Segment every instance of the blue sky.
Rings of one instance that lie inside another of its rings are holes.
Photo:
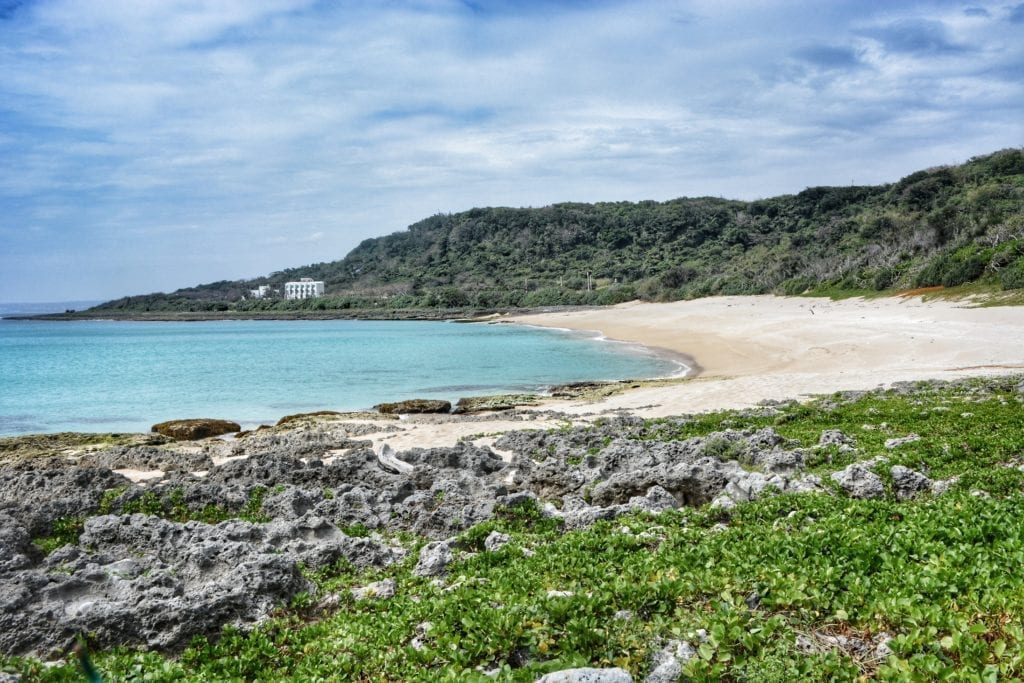
[[[393,0],[378,2],[288,0],[0,0],[0,301],[102,299],[264,274],[292,266],[340,258],[363,239],[395,232],[426,216],[481,206],[539,206],[562,201],[640,200],[709,195],[749,199],[797,191],[811,185],[889,182],[916,170],[1024,143],[1024,2],[734,1]]]

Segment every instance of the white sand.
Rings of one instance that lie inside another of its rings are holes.
[[[761,296],[740,296],[658,304],[633,302],[605,309],[519,316],[510,320],[534,325],[599,331],[611,339],[640,343],[692,356],[702,370],[695,380],[673,386],[637,389],[608,399],[599,404],[575,402],[558,406],[564,412],[575,413],[627,409],[639,415],[656,416],[751,406],[764,399],[785,399],[849,389],[869,389],[899,381],[1024,372],[1024,307],[969,308],[966,304],[899,297],[834,301],[816,298]]]

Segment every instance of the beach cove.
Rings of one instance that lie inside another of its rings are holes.
[[[754,406],[761,402],[806,398],[838,391],[874,389],[901,382],[1024,373],[1024,307],[974,307],[969,303],[906,297],[831,300],[822,298],[763,296],[737,296],[662,303],[633,302],[605,308],[501,317],[501,323],[516,323],[599,333],[613,340],[636,343],[693,358],[696,375],[676,382],[627,385],[611,395],[596,399],[544,400],[540,407],[583,420],[623,413],[648,418]],[[471,422],[434,418],[402,422],[400,433],[388,436],[398,447],[447,446],[482,430]],[[520,416],[515,423],[498,420],[488,431],[525,427],[550,428],[559,421],[541,413],[535,417]]]
[[[302,679],[305,665],[390,680],[435,680],[434,652],[464,658],[444,666],[475,675],[498,662],[500,680],[531,680],[612,643],[637,657],[617,660],[616,680],[652,680],[705,666],[693,656],[701,646],[712,662],[782,647],[795,663],[827,657],[847,681],[895,666],[929,648],[934,639],[914,640],[919,622],[891,605],[920,603],[919,589],[938,565],[917,560],[938,547],[966,568],[956,579],[967,610],[934,610],[936,627],[968,632],[992,571],[1005,575],[1001,557],[1024,546],[1020,410],[1024,397],[1019,346],[1023,309],[977,309],[905,299],[871,301],[733,297],[673,304],[626,304],[613,308],[494,319],[471,328],[497,331],[538,325],[595,332],[672,355],[696,348],[697,377],[596,383],[501,410],[462,415],[335,413],[290,416],[273,425],[220,438],[150,434],[51,434],[0,441],[0,594],[18,596],[0,609],[0,664],[33,680],[75,670],[68,654],[77,633],[87,633],[101,671],[117,680],[137,670],[191,671],[193,679]],[[733,623],[739,612],[743,644],[709,644],[708,634]],[[267,636],[300,654],[252,659]],[[995,583],[999,598],[1019,602],[1020,591]],[[953,546],[934,542],[954,530],[960,536]],[[867,594],[845,590],[846,583],[872,587]],[[1004,636],[997,626],[977,639]],[[834,565],[848,568],[838,585]],[[339,652],[337,638],[356,644]],[[525,645],[509,655],[509,641]]]

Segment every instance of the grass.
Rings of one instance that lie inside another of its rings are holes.
[[[339,593],[339,606],[323,613],[302,599],[246,633],[228,627],[217,641],[198,639],[178,657],[126,650],[96,653],[96,665],[111,680],[169,680],[533,681],[545,672],[575,666],[621,666],[643,681],[653,654],[669,638],[689,640],[698,652],[683,670],[694,681],[986,681],[1024,678],[1024,533],[1024,410],[1016,379],[965,382],[952,387],[926,385],[864,395],[838,394],[773,410],[724,412],[649,422],[625,437],[642,440],[684,438],[729,429],[774,428],[785,438],[810,448],[824,429],[840,429],[857,443],[857,454],[807,450],[814,470],[823,473],[883,453],[890,459],[877,472],[901,463],[937,478],[960,477],[949,493],[901,502],[892,497],[862,502],[825,494],[777,495],[724,512],[707,508],[678,510],[655,516],[635,515],[567,534],[532,506],[508,509],[462,535],[464,546],[474,552],[452,565],[445,587],[412,575],[413,555],[401,566],[359,574],[343,566],[314,576],[320,594]],[[0,659],[0,668],[16,670],[33,680],[78,681],[74,664],[46,668],[29,659]],[[347,589],[388,576],[397,579],[397,595],[388,601],[353,601]],[[483,539],[494,529],[511,535],[512,543],[495,552],[483,552]],[[886,439],[917,433],[922,439],[887,451]],[[551,590],[571,592],[563,597],[547,597]],[[875,649],[886,640],[889,651]]]

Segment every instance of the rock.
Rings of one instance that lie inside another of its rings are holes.
[[[940,495],[945,493],[954,485],[959,481],[960,477],[958,475],[945,480],[935,480],[932,484],[931,491],[933,495]]]
[[[876,636],[875,640],[877,644],[874,651],[875,659],[882,662],[894,653],[890,646],[890,642],[894,639],[888,633],[882,632]]]
[[[323,500],[323,491],[311,490],[293,486],[288,486],[278,493],[272,493],[263,499],[261,511],[273,519],[293,520],[301,517],[316,508],[317,504]]]
[[[302,413],[286,415],[279,419],[275,426],[279,427],[291,423],[324,417],[335,417],[344,415],[344,413],[328,410],[324,410],[306,413]]]
[[[110,469],[122,469],[174,471],[184,471],[189,472],[212,469],[214,463],[207,452],[192,452],[142,445],[138,446],[118,446],[105,450],[85,454],[77,460],[77,465],[102,467]]]
[[[51,534],[54,521],[61,518],[80,517],[95,511],[100,499],[106,491],[117,489],[129,490],[134,486],[128,479],[105,468],[76,466],[54,461],[43,466],[35,466],[25,463],[0,467],[0,509],[4,509],[33,537],[45,536]]]
[[[30,534],[16,520],[0,509],[0,573],[4,573],[28,568],[32,566],[39,555],[38,549],[33,545]]]
[[[615,473],[594,487],[592,496],[595,503],[603,505],[619,502],[625,502],[634,496],[643,494],[653,486],[657,485],[672,494],[679,503],[696,506],[709,502],[725,487],[727,480],[722,463],[712,458],[702,458],[695,463],[681,463],[674,465],[662,465],[648,468]]]
[[[452,414],[467,414],[510,410],[520,407],[537,405],[540,397],[530,394],[509,394],[505,395],[467,397],[460,398],[456,404]]]
[[[132,646],[174,651],[188,644],[194,636],[216,636],[227,623],[243,627],[256,623],[300,592],[312,592],[316,588],[303,577],[299,566],[315,569],[345,560],[360,568],[388,566],[402,557],[400,553],[369,538],[349,538],[325,521],[308,515],[297,521],[256,525],[235,520],[212,525],[195,522],[180,524],[149,515],[101,515],[86,520],[79,547],[68,546],[51,554],[36,566],[0,575],[0,653],[12,655],[45,654],[67,648],[78,632],[88,633],[96,647]]]
[[[426,577],[439,576],[445,572],[447,567],[453,560],[453,550],[457,539],[451,538],[446,540],[429,543],[423,547],[420,553],[417,564],[413,570],[413,575]]]
[[[404,461],[399,459],[393,449],[388,444],[383,444],[377,454],[377,458],[380,465],[384,470],[396,474],[409,474],[413,472],[414,466]]]
[[[755,451],[768,451],[777,447],[784,443],[785,439],[772,428],[768,427],[754,432],[745,438],[748,449]]]
[[[663,649],[654,654],[651,671],[645,680],[646,683],[675,683],[679,680],[682,673],[682,667],[697,653],[690,643],[678,640],[670,640]]]
[[[846,452],[854,450],[854,443],[852,439],[840,430],[836,429],[830,429],[822,432],[819,438],[818,445],[820,447],[837,446],[842,451]]]
[[[235,422],[217,419],[200,418],[168,421],[153,425],[150,431],[178,440],[194,440],[218,436],[224,434],[237,432],[241,430],[241,426]]]
[[[356,587],[351,589],[352,596],[356,600],[369,600],[367,599],[382,600],[391,598],[395,596],[397,584],[393,578],[389,578],[384,580],[372,583],[362,587]]]
[[[0,462],[13,464],[19,462],[56,457],[64,457],[71,453],[81,453],[116,446],[145,445],[157,445],[170,442],[169,438],[154,433],[138,434],[115,434],[62,432],[53,434],[35,434],[7,437],[0,437]]]
[[[903,466],[895,465],[890,470],[893,482],[893,486],[895,497],[899,500],[906,500],[912,498],[922,491],[932,491],[933,483],[927,476]]]
[[[678,508],[679,504],[676,498],[662,487],[656,485],[649,488],[643,497],[634,497],[629,500],[627,504],[631,511],[642,511],[654,514]]]
[[[427,637],[429,633],[433,628],[433,623],[429,621],[425,621],[418,624],[414,629],[415,635],[410,642],[411,647],[419,652],[427,648]]]
[[[884,447],[889,450],[894,449],[906,444],[916,442],[921,440],[920,436],[913,433],[903,437],[887,439],[884,443]]]
[[[633,678],[627,671],[621,668],[575,668],[549,673],[538,679],[535,683],[633,683]]]
[[[395,429],[390,425],[362,425],[358,428],[354,426],[342,425],[305,425],[300,428],[286,430],[270,429],[250,434],[243,440],[235,441],[232,455],[245,455],[250,457],[277,456],[285,454],[293,458],[305,458],[314,457],[320,459],[326,457],[329,453],[344,449],[353,450],[372,447],[372,441],[366,439],[362,440],[351,438],[365,434],[364,429],[368,428],[373,432],[389,432]],[[374,413],[375,417],[379,419],[383,416]]]
[[[791,474],[804,468],[804,457],[802,452],[797,450],[790,451],[778,450],[757,453],[755,457],[751,459],[751,464],[758,466],[767,473],[776,473]]]
[[[509,535],[495,531],[492,531],[487,537],[484,542],[484,546],[487,551],[493,552],[498,550],[506,545],[511,541],[511,537]]]
[[[726,493],[722,493],[712,500],[709,505],[712,509],[729,510],[735,508],[737,504],[735,500]]]
[[[881,478],[862,465],[854,463],[839,471],[832,473],[831,479],[839,484],[849,497],[861,499],[879,498],[884,496],[884,487]]]
[[[413,399],[396,402],[378,404],[373,408],[383,414],[425,414],[450,413],[452,407],[450,401],[425,399]]]

